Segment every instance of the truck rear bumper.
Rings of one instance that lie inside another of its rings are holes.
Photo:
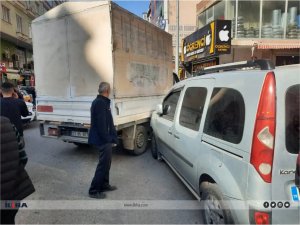
[[[40,121],[40,133],[42,137],[52,138],[61,140],[66,142],[87,143],[88,143],[88,136],[89,128],[82,124],[72,124],[68,123],[54,122]]]

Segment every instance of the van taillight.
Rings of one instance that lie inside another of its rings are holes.
[[[53,112],[53,106],[43,105],[38,105],[37,108],[37,112]]]
[[[254,216],[255,222],[255,224],[270,224],[270,215],[268,213],[260,212],[255,212]]]
[[[273,72],[269,72],[266,76],[262,89],[259,103],[257,112],[254,132],[253,137],[251,155],[251,163],[255,168],[265,182],[271,183],[272,179],[272,171],[274,151],[274,145],[276,114],[276,90],[275,77]]]

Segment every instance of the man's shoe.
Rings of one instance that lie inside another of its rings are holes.
[[[112,191],[117,190],[117,187],[115,186],[109,185],[105,185],[102,189],[103,192]]]
[[[92,198],[99,199],[103,199],[107,196],[102,192],[98,192],[91,194],[89,192],[89,197]]]

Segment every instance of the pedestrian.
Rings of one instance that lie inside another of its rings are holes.
[[[20,157],[20,151],[18,145],[18,141],[16,133],[18,132],[8,118],[1,116],[0,119],[0,125],[1,123],[0,131],[1,149],[0,147],[1,155],[1,224],[15,224],[15,217],[18,211],[17,207],[6,208],[6,203],[10,203],[22,200],[31,194],[35,191],[34,187],[24,167],[24,161]]]
[[[108,191],[112,191],[118,189],[114,186],[111,186],[109,182],[109,174],[111,165],[112,151],[112,147],[118,143],[117,134],[116,130],[114,126],[113,119],[111,112],[110,105],[110,99],[108,98],[110,94],[110,87],[109,83],[105,82],[101,82],[98,89],[99,94],[96,98],[92,103],[91,110],[91,127],[89,133],[88,143],[98,149],[99,153],[99,160],[98,164],[96,168],[95,174],[90,186],[89,191],[89,196],[92,198],[96,198],[100,199],[105,198],[105,194],[102,192]]]
[[[29,115],[28,109],[24,100],[18,99],[18,95],[17,94],[14,90],[14,85],[8,82],[2,84],[1,88],[2,94],[2,98],[0,98],[1,117],[2,116],[4,116],[10,119],[10,122],[16,127],[22,138],[23,138],[23,126],[21,116],[25,117]]]

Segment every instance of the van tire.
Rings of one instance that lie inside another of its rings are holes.
[[[152,156],[154,159],[158,159],[158,153],[156,139],[154,132],[152,135],[151,142],[151,152]]]
[[[201,211],[203,218],[204,224],[232,224],[234,223],[228,206],[224,200],[223,195],[216,183],[203,182],[200,186],[201,200],[200,202],[201,206]],[[214,209],[216,210],[211,210]]]
[[[146,126],[140,125],[136,127],[136,131],[134,143],[134,147],[133,154],[136,155],[140,155],[147,151],[148,138],[148,134],[146,128],[144,127]]]

